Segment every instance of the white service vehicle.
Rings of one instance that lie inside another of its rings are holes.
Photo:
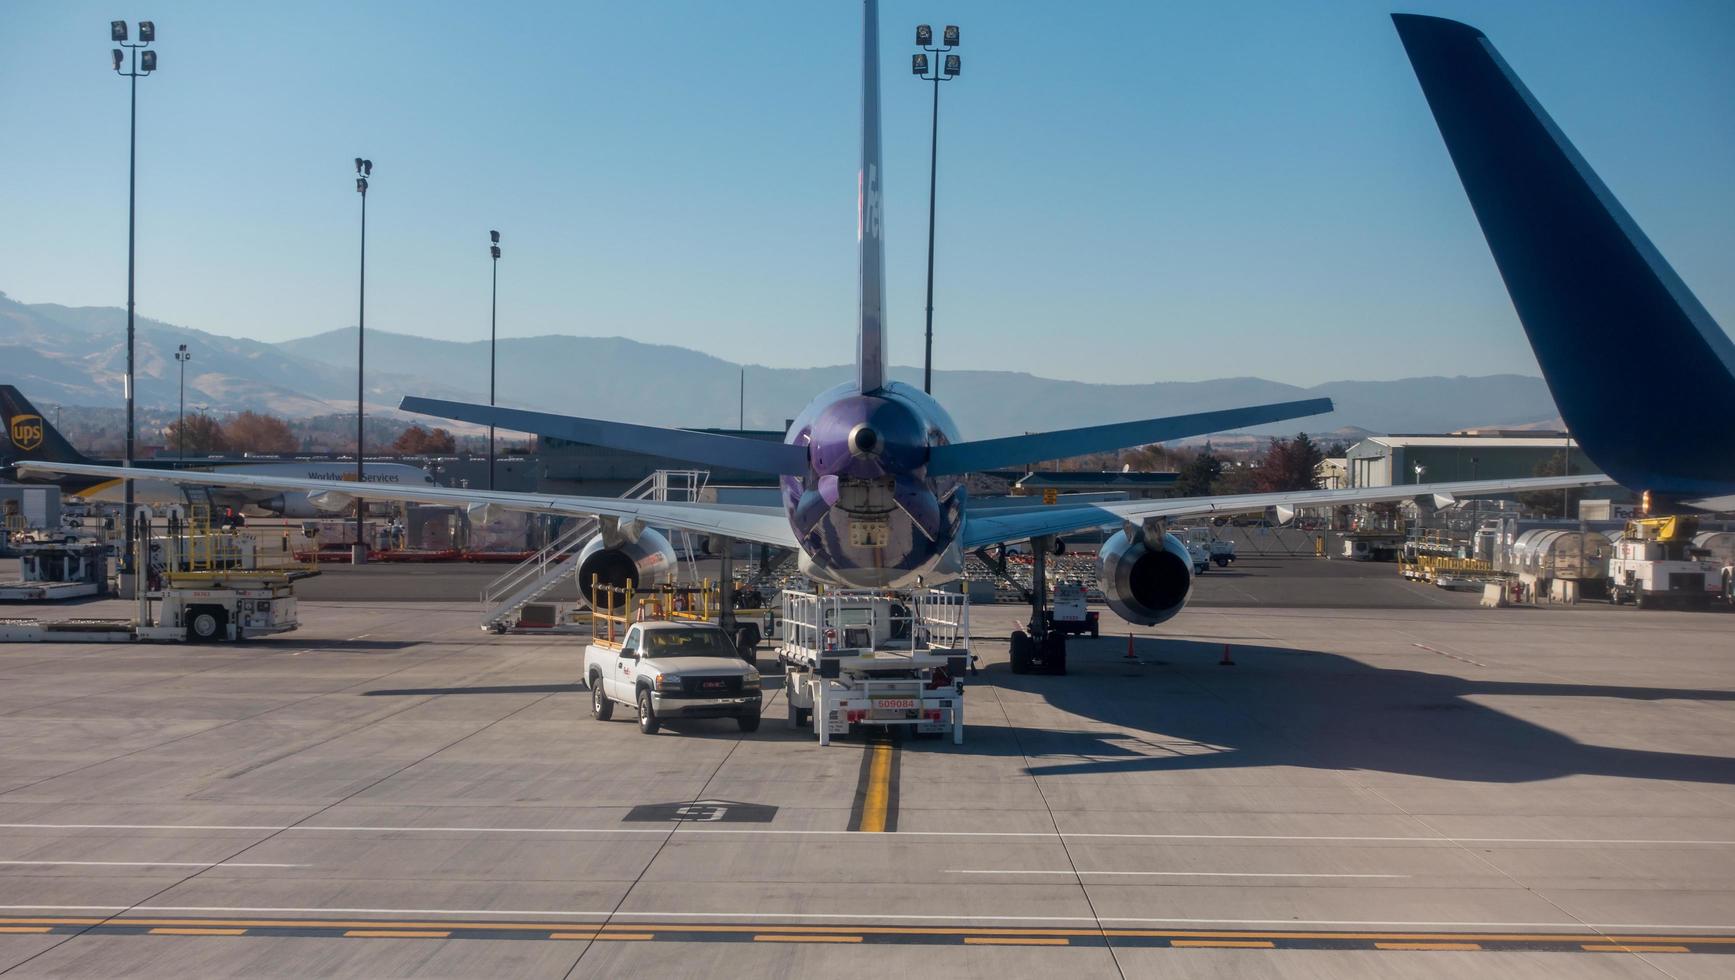
[[[1084,584],[1074,580],[1060,582],[1054,589],[1049,607],[1044,613],[1046,624],[1051,631],[1072,635],[1081,634],[1097,637],[1100,633],[1099,613],[1088,609],[1088,596]]]
[[[821,746],[859,726],[903,726],[922,736],[951,732],[954,744],[963,743],[963,676],[970,663],[967,595],[937,590],[896,593],[842,590],[819,594],[784,591],[777,657],[785,669],[785,695],[792,727],[812,723]]]
[[[586,649],[583,666],[585,682],[592,695],[592,714],[598,720],[609,721],[617,703],[635,710],[641,733],[656,734],[665,720],[733,717],[743,733],[758,730],[761,714],[761,674],[741,657],[733,640],[724,630],[709,622],[639,618],[598,613],[597,621],[610,624],[602,635],[595,635]],[[623,627],[618,636],[611,626],[618,622]]]
[[[261,577],[251,581],[233,580],[171,584],[155,592],[141,592],[136,600],[138,611],[132,620],[78,618],[66,620],[0,619],[0,642],[93,642],[178,641],[210,643],[242,640],[295,630],[299,627],[297,603],[290,577]]]
[[[1631,601],[1641,609],[1667,605],[1704,609],[1724,591],[1720,567],[1706,552],[1693,546],[1698,521],[1689,515],[1640,519],[1629,522],[1625,533],[1614,542],[1614,554],[1609,563],[1609,586],[1611,598],[1615,604]]]

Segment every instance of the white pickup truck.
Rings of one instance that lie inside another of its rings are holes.
[[[611,718],[616,703],[635,709],[641,732],[654,735],[666,719],[734,717],[743,733],[758,730],[761,714],[761,674],[740,657],[734,643],[725,631],[709,623],[678,621],[642,621],[631,624],[619,641],[598,639],[586,646],[583,677],[592,694],[593,717],[604,722]]]

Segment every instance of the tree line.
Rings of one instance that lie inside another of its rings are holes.
[[[207,455],[226,453],[280,454],[299,452],[353,452],[355,448],[354,416],[326,416],[290,421],[274,415],[245,411],[223,418],[199,411],[171,422],[160,430],[165,454]],[[406,455],[450,454],[459,451],[459,438],[445,428],[431,428],[384,419],[367,419],[368,448]],[[485,440],[473,437],[465,438],[466,449],[485,449]]]

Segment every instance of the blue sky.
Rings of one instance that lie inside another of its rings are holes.
[[[351,160],[363,154],[377,165],[369,203],[369,326],[462,341],[487,337],[487,229],[502,229],[501,334],[621,335],[778,367],[842,363],[852,356],[859,7],[849,0],[768,2],[236,4],[153,0],[148,6],[9,0],[0,16],[0,289],[22,301],[122,306],[125,294],[127,84],[107,70],[111,17],[154,18],[163,70],[140,82],[139,312],[213,332],[280,341],[355,323],[356,200]],[[1735,62],[1735,5],[1722,0],[1255,3],[882,0],[892,359],[919,364],[924,280],[929,88],[908,76],[909,35],[917,22],[962,24],[965,76],[942,91],[936,362],[942,368],[1016,369],[1061,378],[1131,382],[1256,375],[1294,383],[1537,370],[1387,15],[1393,8],[1453,16],[1483,28],[1722,325],[1735,324]]]

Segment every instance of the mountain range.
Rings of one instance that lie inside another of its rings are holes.
[[[1055,380],[1020,372],[936,369],[934,390],[966,435],[977,438],[1322,396],[1332,397],[1337,409],[1331,414],[1253,429],[1257,433],[1440,432],[1472,427],[1533,427],[1556,420],[1558,413],[1542,379],[1514,374],[1331,382],[1306,388],[1252,377],[1126,385]],[[667,426],[735,427],[744,370],[746,428],[780,429],[815,393],[852,376],[848,365],[794,369],[741,365],[689,349],[610,337],[547,335],[498,341],[498,403],[514,407]],[[140,317],[136,319],[138,396],[141,406],[174,407],[177,397],[176,346],[187,343],[186,403],[218,413],[251,409],[295,418],[354,410],[356,329],[343,328],[277,344],[216,334]],[[123,309],[19,303],[0,293],[0,382],[13,383],[39,404],[110,406],[123,403],[125,317]],[[372,330],[367,333],[367,398],[370,412],[393,414],[400,398],[408,393],[465,401],[487,401],[487,342],[461,343]],[[919,368],[893,368],[892,377],[919,385]],[[1164,365],[1153,362],[1149,373],[1160,376]]]

